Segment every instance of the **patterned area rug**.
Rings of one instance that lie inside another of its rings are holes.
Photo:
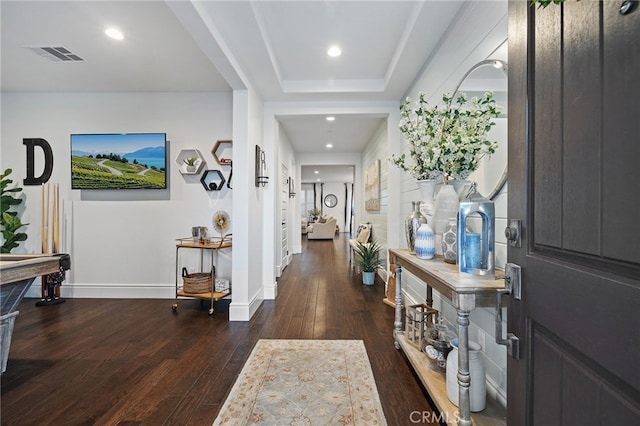
[[[387,425],[364,344],[361,340],[263,340],[256,344],[213,425],[289,425],[296,426],[327,425]]]

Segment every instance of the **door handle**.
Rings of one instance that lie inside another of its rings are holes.
[[[513,294],[516,300],[521,300],[521,269],[519,265],[508,263],[505,266],[505,288],[497,290],[496,299],[495,335],[495,340],[497,344],[507,346],[507,351],[509,355],[516,359],[520,359],[519,343],[519,339],[515,334],[507,332],[506,338],[503,338],[502,321],[502,296],[506,294],[508,295]]]

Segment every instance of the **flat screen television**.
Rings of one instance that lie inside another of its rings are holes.
[[[167,149],[166,133],[130,133],[128,134],[71,134],[70,139],[71,163],[71,189],[167,189],[166,161]]]

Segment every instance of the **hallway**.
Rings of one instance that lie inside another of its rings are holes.
[[[47,424],[74,425],[211,425],[256,341],[261,338],[322,339],[361,339],[365,343],[388,425],[431,424],[422,420],[433,419],[429,403],[402,354],[394,348],[392,334],[394,309],[382,302],[385,284],[378,278],[372,287],[361,285],[361,275],[351,271],[348,263],[347,234],[341,234],[335,240],[303,240],[302,254],[296,255],[279,280],[279,293],[276,301],[264,301],[250,322],[228,322],[228,302],[218,302],[214,316],[207,316],[208,303],[201,304],[199,300],[180,300],[177,312],[171,310],[172,299],[70,299],[59,305],[35,308],[33,299],[26,299],[20,304],[6,373],[2,377],[2,425]]]

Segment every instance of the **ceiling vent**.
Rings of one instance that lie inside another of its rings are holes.
[[[63,47],[42,47],[39,46],[35,47],[28,47],[26,48],[41,56],[53,62],[75,62],[84,61],[84,59],[73,53],[67,49]]]

